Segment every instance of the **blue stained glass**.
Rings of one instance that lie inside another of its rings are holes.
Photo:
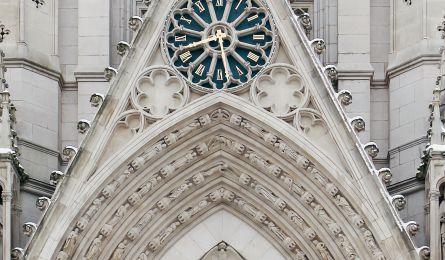
[[[195,64],[195,66],[193,70],[193,77],[194,75],[192,82],[194,83],[198,83],[201,81],[206,80],[208,74],[212,59],[211,57],[207,57],[203,62],[199,64]],[[202,72],[200,76],[199,73],[198,69],[200,66],[201,65],[202,65],[204,69],[203,68]]]
[[[235,28],[238,30],[244,30],[252,27],[256,25],[257,24],[261,24],[263,19],[265,18],[265,14],[264,13],[252,12]]]
[[[236,20],[240,15],[244,13],[245,9],[247,6],[247,1],[245,0],[234,0],[232,4],[231,10],[228,18],[228,22],[230,23]]]
[[[206,0],[197,0],[193,2],[193,9],[196,14],[206,22],[209,23],[213,22],[212,21],[209,8]]]
[[[165,35],[164,41],[167,51],[172,63],[182,75],[192,83],[208,89],[217,89],[234,88],[247,83],[254,78],[268,61],[274,48],[273,27],[270,16],[266,19],[265,9],[255,0],[233,0],[229,5],[229,0],[183,0],[179,8],[174,10],[167,25],[168,31]],[[224,56],[221,51],[220,39],[223,43],[224,51],[227,61],[227,69],[223,63]],[[226,70],[230,73],[230,77],[226,78]],[[242,36],[236,31],[244,31]],[[216,33],[221,30],[225,35]],[[232,42],[236,37],[240,41]]]
[[[204,29],[201,25],[194,20],[190,14],[175,14],[174,18],[178,23],[178,25],[182,26],[188,29],[195,30],[193,31],[200,32],[204,30]]]
[[[221,20],[222,19],[226,8],[227,2],[227,0],[219,0],[222,2],[222,6],[218,6],[217,3],[218,0],[214,0],[214,8],[217,19],[217,20]]]

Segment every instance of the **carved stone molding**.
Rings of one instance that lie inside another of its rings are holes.
[[[383,183],[387,186],[391,183],[393,175],[392,174],[390,169],[388,168],[383,168],[379,170],[378,174]]]
[[[291,162],[300,170],[304,172],[330,199],[341,213],[354,224],[361,236],[361,240],[371,254],[380,259],[385,259],[370,229],[365,222],[363,217],[353,208],[351,204],[335,184],[330,181],[328,175],[319,170],[305,157],[293,149],[277,136],[259,127],[245,118],[224,109],[218,109],[194,120],[188,125],[165,135],[161,140],[142,152],[128,164],[126,168],[110,182],[105,187],[85,210],[70,233],[71,238],[67,238],[59,254],[60,258],[71,256],[78,244],[71,242],[73,237],[77,240],[90,223],[91,219],[119,192],[120,187],[126,184],[129,177],[137,173],[166,151],[168,147],[174,145],[200,128],[211,124],[212,121],[223,121],[254,138],[259,138],[259,142],[266,145]],[[100,252],[104,242],[112,233],[116,225],[147,196],[152,189],[161,185],[168,179],[175,175],[175,172],[192,163],[200,156],[205,154],[212,149],[212,145],[217,143],[226,146],[231,151],[265,173],[277,178],[280,185],[289,189],[296,198],[304,202],[307,206],[335,238],[336,243],[341,244],[341,251],[346,255],[352,256],[356,254],[349,239],[329,213],[318,201],[318,194],[312,194],[294,180],[276,163],[262,158],[255,152],[256,148],[246,144],[221,135],[198,145],[164,166],[126,198],[100,229],[90,244],[87,251],[83,251],[83,256],[94,256]],[[152,209],[128,232],[126,237],[120,242],[113,253],[118,258],[129,244],[139,237],[141,227],[147,224],[157,214],[171,207],[171,203],[187,192],[191,185],[200,185],[209,173],[201,172],[175,189],[166,197],[160,199]],[[278,211],[289,216],[289,222],[293,219],[298,222],[298,215],[288,207],[286,202],[269,193],[265,187],[257,184],[250,188],[253,193],[264,197],[264,201],[272,203],[273,207]],[[317,239],[315,246],[320,254],[326,254],[326,244]],[[175,223],[186,222],[190,212],[184,212],[177,221],[173,222],[170,229],[174,229]],[[215,168],[217,172],[224,171],[225,165],[221,164]],[[272,225],[268,227],[271,232],[275,229],[277,237],[281,232]],[[151,248],[155,248],[162,237],[158,237]],[[307,231],[307,236],[312,237],[314,233]],[[292,245],[283,239],[286,245]],[[147,252],[152,252],[147,245]],[[261,215],[254,215],[261,219]]]
[[[395,208],[400,211],[406,208],[406,202],[407,204],[405,197],[402,195],[396,195],[392,197],[391,200]]]
[[[50,184],[54,185],[58,185],[63,178],[64,178],[65,174],[63,172],[59,171],[52,171],[50,175]]]
[[[128,43],[124,41],[120,41],[117,45],[116,47],[118,55],[123,56],[125,56],[129,51],[131,47]]]
[[[318,39],[318,38],[311,41],[310,40],[310,44],[314,51],[317,55],[321,55],[326,48],[326,44],[324,40],[322,39]]]
[[[311,18],[309,14],[307,13],[301,14],[303,15],[298,16],[298,21],[299,19],[300,24],[303,28],[307,37],[309,37],[311,31],[313,27],[312,26]]]
[[[339,101],[343,106],[347,106],[351,104],[352,104],[352,95],[349,91],[345,90],[341,90],[337,95],[337,98]]]
[[[103,95],[99,93],[95,93],[91,95],[90,100],[91,106],[96,107],[98,107],[104,100],[104,95]]]
[[[67,146],[63,149],[62,154],[62,159],[65,161],[69,161],[73,159],[76,154],[77,154],[78,150],[76,147],[72,146]]]
[[[88,131],[91,126],[91,122],[87,120],[83,119],[81,120],[77,123],[77,129],[79,133],[84,134]]]
[[[137,16],[132,16],[129,20],[128,24],[130,29],[135,32],[139,30],[143,23],[143,19],[141,17]]]
[[[107,67],[106,69],[105,67],[104,73],[104,77],[107,81],[111,81],[117,74],[118,72],[115,68],[111,67]]]
[[[273,64],[260,74],[254,82],[251,88],[250,94],[252,99],[255,104],[269,111],[278,117],[287,120],[293,119],[296,109],[308,106],[310,94],[302,78],[294,67],[286,64]]]
[[[44,211],[50,206],[51,202],[51,200],[49,198],[45,197],[41,197],[36,200],[36,206],[40,211]]]
[[[35,233],[37,229],[37,225],[36,224],[31,222],[26,222],[28,223],[24,223],[23,228],[23,234],[28,237],[30,237]]]

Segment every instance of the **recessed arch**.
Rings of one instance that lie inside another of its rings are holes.
[[[64,260],[70,256],[81,257],[87,254],[95,244],[100,246],[98,253],[108,252],[104,259],[109,258],[129,232],[124,229],[138,222],[138,213],[134,208],[147,209],[168,194],[173,185],[181,182],[181,176],[185,177],[205,169],[213,161],[205,159],[214,156],[224,163],[230,163],[237,172],[235,177],[229,178],[229,183],[237,183],[229,187],[242,190],[244,195],[279,218],[280,229],[286,230],[286,234],[294,234],[293,239],[301,246],[307,248],[313,258],[317,258],[325,246],[337,258],[344,258],[355,254],[365,259],[371,257],[381,260],[388,241],[382,244],[379,225],[390,225],[385,222],[376,222],[378,216],[371,198],[359,193],[361,188],[354,176],[362,173],[349,174],[350,168],[334,163],[301,135],[284,122],[268,116],[236,97],[223,93],[208,96],[173,115],[169,120],[162,120],[153,127],[132,140],[104,165],[97,168],[87,181],[77,184],[85,190],[75,198],[65,198],[65,202],[73,200],[73,207],[64,214],[64,221],[71,223],[61,236],[53,254]],[[302,211],[300,218],[306,219],[304,228],[296,228],[290,216],[290,209],[294,212]],[[239,182],[241,171],[252,179],[245,185]],[[160,228],[168,219],[166,214],[153,224]],[[285,201],[285,207],[270,202],[278,198]],[[316,235],[305,233],[306,228],[316,227]],[[259,194],[255,188],[261,182],[264,187],[263,194]],[[148,191],[141,192],[150,181],[154,182]],[[74,235],[76,243],[69,242]],[[168,214],[178,214],[178,209]],[[216,142],[221,142],[215,146],[211,146]],[[69,180],[74,182],[82,178]]]

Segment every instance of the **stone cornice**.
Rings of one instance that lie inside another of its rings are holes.
[[[407,71],[411,70],[414,68],[424,65],[437,65],[440,60],[440,55],[438,54],[422,54],[396,65],[391,66],[393,67],[388,67],[387,72],[387,76],[388,78],[392,78],[404,73]]]
[[[58,71],[51,69],[41,65],[40,64],[30,60],[21,58],[7,58],[6,60],[5,58],[5,63],[8,68],[21,68],[26,69],[46,77],[51,79],[57,81],[61,89],[64,83],[64,82],[62,74]]]
[[[428,140],[426,136],[422,136],[424,137],[421,137],[412,141],[397,147],[389,150],[388,152],[390,156],[401,152],[415,146],[428,143]]]
[[[402,181],[388,186],[388,190],[390,194],[398,194],[405,195],[413,193],[422,190],[424,190],[425,186],[425,185],[424,181],[419,180],[415,177],[413,177]]]
[[[34,143],[30,141],[23,139],[19,139],[18,144],[46,154],[56,157],[59,157],[60,153],[59,152]]]
[[[25,184],[21,186],[21,190],[22,190],[41,197],[43,196],[51,198],[51,197],[55,190],[55,186],[49,184],[36,179],[30,178],[29,178]]]
[[[78,82],[93,82],[91,81],[98,82],[107,82],[107,81],[104,76],[104,72],[75,72],[74,74],[77,81]]]

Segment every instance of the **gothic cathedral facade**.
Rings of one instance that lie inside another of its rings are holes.
[[[443,111],[445,83],[445,2],[441,0],[212,0],[1,0],[0,5],[0,125],[1,259],[60,260],[183,259],[187,260],[372,259],[384,260],[445,259],[445,131]]]

